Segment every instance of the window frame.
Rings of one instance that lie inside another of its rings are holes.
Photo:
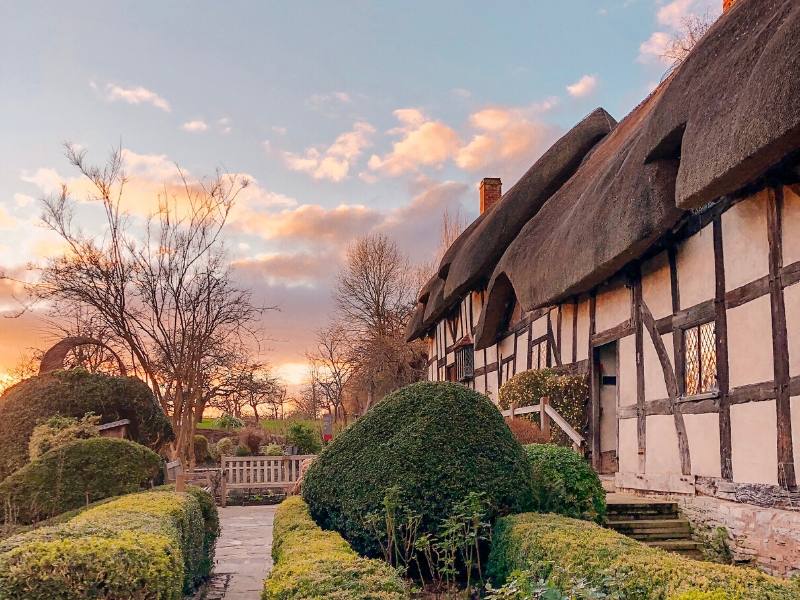
[[[682,397],[687,399],[712,398],[719,395],[719,390],[716,322],[713,318],[699,323],[694,323],[681,329],[681,347],[683,366],[681,375],[683,392]],[[704,349],[710,349],[713,354],[714,371],[713,376],[713,383],[707,387],[703,381],[707,374],[702,368],[709,365],[709,359],[704,360]],[[689,377],[693,374],[689,371],[691,362],[697,364],[696,381],[690,390]],[[710,328],[712,345],[703,345],[703,328]],[[691,331],[695,333],[694,348],[690,349],[687,339]],[[690,363],[690,351],[695,353]]]

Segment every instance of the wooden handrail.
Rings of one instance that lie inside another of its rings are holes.
[[[573,428],[569,424],[548,401],[546,397],[539,404],[521,407],[516,407],[512,406],[509,410],[501,411],[501,414],[505,417],[515,418],[514,416],[533,413],[539,413],[542,418],[541,422],[543,431],[547,426],[547,417],[551,418],[564,432],[573,441],[574,445],[580,448],[586,440]]]

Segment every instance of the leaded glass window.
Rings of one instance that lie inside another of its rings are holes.
[[[717,379],[716,344],[715,324],[713,321],[684,330],[685,372],[685,395],[695,395],[718,390]]]

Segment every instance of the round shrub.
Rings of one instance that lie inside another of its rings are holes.
[[[174,439],[172,428],[149,388],[143,381],[132,377],[115,377],[99,374],[92,374],[80,368],[53,372],[29,378],[6,390],[0,398],[0,481],[28,461],[28,445],[34,426],[54,415],[80,418],[90,412],[100,416],[102,424],[123,419],[130,419],[129,431],[132,439],[150,448],[157,449],[163,444]]]
[[[541,398],[547,396],[551,405],[576,431],[582,432],[587,416],[586,412],[589,400],[588,376],[560,374],[551,369],[542,369],[519,372],[501,386],[497,400],[503,410],[509,409],[512,403],[516,408],[538,404]],[[552,427],[550,442],[571,447],[572,441],[559,427]]]
[[[28,524],[40,521],[104,498],[130,493],[149,486],[161,469],[162,459],[153,451],[139,444],[122,439],[98,437],[70,442],[46,453],[12,474],[0,484],[0,505],[5,506],[10,518],[21,524]]]
[[[534,501],[538,512],[555,513],[581,519],[602,523],[606,513],[605,493],[597,474],[585,460],[572,449],[550,444],[532,444],[524,447],[531,465]]]
[[[365,415],[341,433],[312,463],[304,476],[302,492],[313,517],[322,528],[339,531],[359,553],[376,556],[379,550],[374,529],[364,523],[368,515],[381,512],[387,491],[394,488],[402,502],[421,517],[420,533],[435,533],[457,504],[472,492],[484,495],[490,508],[490,521],[498,515],[529,510],[532,506],[529,465],[522,448],[506,426],[499,411],[486,397],[457,384],[424,382],[410,385],[388,395]]]
[[[268,444],[260,448],[260,454],[267,456],[283,456],[284,454],[283,450],[281,446],[277,444]]]
[[[239,445],[247,447],[252,455],[256,455],[259,453],[259,449],[265,440],[266,434],[264,430],[259,427],[250,426],[241,430],[239,434]]]
[[[234,452],[235,456],[240,457],[253,455],[252,454],[251,450],[246,446],[240,444],[236,447]]]
[[[214,421],[214,427],[227,430],[244,428],[244,421],[237,417],[228,413],[224,413]]]
[[[215,443],[215,449],[214,454],[216,454],[218,459],[225,456],[233,456],[237,447],[232,438],[224,438]]]
[[[321,449],[320,432],[310,425],[303,423],[295,422],[290,425],[286,436],[287,444],[296,446],[301,454],[317,454]]]
[[[202,435],[196,434],[193,439],[193,443],[195,462],[197,464],[204,464],[210,456],[209,451],[209,444],[207,438]]]

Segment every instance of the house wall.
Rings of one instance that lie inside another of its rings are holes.
[[[475,353],[476,378],[468,385],[496,400],[498,388],[514,374],[536,365],[539,342],[546,340],[545,364],[587,368],[591,332],[593,346],[615,341],[618,345],[617,399],[619,480],[627,484],[636,481],[641,488],[684,492],[692,477],[718,478],[737,484],[757,484],[786,487],[794,476],[785,465],[800,467],[800,270],[800,196],[788,187],[763,191],[707,210],[707,214],[696,215],[678,242],[641,262],[639,277],[618,278],[594,291],[594,304],[589,296],[569,299],[557,306],[525,315],[498,344]],[[684,330],[705,322],[714,322],[722,347],[717,347],[718,388],[712,393],[694,397],[684,395]],[[484,298],[482,291],[467,295],[450,320],[436,326],[429,371],[431,379],[444,379],[445,368],[455,357],[446,350],[477,325]],[[645,311],[652,315],[652,332],[645,320]],[[637,336],[641,337],[641,355],[637,357]],[[788,379],[779,373],[788,362]],[[777,224],[770,234],[770,221]]]

